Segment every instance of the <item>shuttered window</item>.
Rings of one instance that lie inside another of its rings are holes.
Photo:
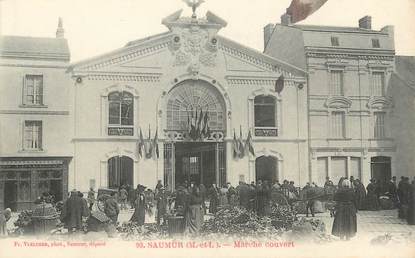
[[[339,112],[335,111],[337,112],[332,112],[331,119],[331,134],[332,138],[345,138],[345,113],[343,112]]]
[[[331,178],[333,182],[338,182],[338,181],[341,177],[345,177],[347,173],[347,157],[332,157],[331,160]]]
[[[374,137],[378,139],[379,138],[385,138],[386,135],[385,130],[385,112],[374,112]]]
[[[341,70],[332,70],[330,73],[331,78],[330,87],[330,94],[336,96],[341,96],[344,94],[343,87],[343,71]]]
[[[25,78],[24,101],[23,101],[25,105],[43,105],[43,76],[41,75],[26,75]]]
[[[373,72],[372,75],[372,95],[375,96],[384,96],[385,94],[385,77],[383,72]]]
[[[361,159],[358,157],[351,157],[350,160],[350,175],[348,176],[353,176],[355,180],[360,178],[361,171],[360,173],[361,162]]]
[[[42,122],[40,121],[25,121],[24,136],[24,149],[29,150],[40,150],[42,147]]]

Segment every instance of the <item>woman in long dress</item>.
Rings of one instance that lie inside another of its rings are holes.
[[[360,210],[364,209],[364,204],[366,197],[366,191],[364,186],[359,179],[355,179],[354,182],[355,187],[354,188],[356,200],[356,206],[358,210]]]
[[[185,233],[192,234],[198,234],[203,224],[202,198],[200,194],[200,192],[199,188],[195,186],[195,187],[191,188],[191,192],[190,195],[188,208],[187,208],[185,216]]]
[[[367,190],[367,194],[365,202],[365,208],[368,210],[374,211],[379,210],[379,203],[377,189],[376,181],[375,179],[371,179],[370,182],[366,188]]]
[[[135,210],[130,220],[132,222],[134,222],[141,226],[143,226],[145,221],[146,203],[146,198],[144,193],[145,187],[141,185],[138,185],[138,187],[137,197],[134,204]]]
[[[333,225],[332,230],[332,234],[339,237],[343,240],[348,240],[356,234],[357,230],[357,223],[356,212],[357,212],[355,200],[355,195],[353,190],[350,186],[351,184],[348,179],[344,179],[342,183],[342,187],[336,192],[333,199],[336,201],[336,206]]]

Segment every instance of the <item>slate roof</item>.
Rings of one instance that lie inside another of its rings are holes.
[[[331,26],[313,25],[293,24],[288,26],[296,28],[303,30],[314,31],[340,32],[348,32],[359,33],[380,34],[386,34],[385,32],[381,31],[365,29],[357,27],[336,26]]]
[[[62,38],[52,38],[36,37],[14,36],[2,36],[0,39],[0,56],[4,57],[25,58],[53,59],[69,61],[70,57],[70,53],[68,45],[67,40]]]

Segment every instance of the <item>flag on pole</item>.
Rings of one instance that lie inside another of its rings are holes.
[[[245,150],[246,150],[254,156],[255,156],[255,154],[252,142],[252,138],[250,130],[249,130],[247,138],[245,145]]]
[[[153,158],[159,159],[157,158],[159,158],[159,154],[158,139],[158,130],[156,127],[156,132],[153,140],[152,147],[153,152],[152,154]]]
[[[292,0],[291,4],[290,5],[287,9],[286,13],[291,16],[291,22],[294,23],[298,22],[305,19],[310,15],[316,11],[323,5],[328,1],[326,0]]]
[[[149,124],[148,134],[148,138],[146,142],[145,143],[145,154],[147,159],[150,159],[152,156],[153,149],[152,145],[151,134],[151,129]]]
[[[201,131],[202,133],[202,128],[203,112],[201,108],[200,112],[199,117],[197,124],[196,134],[197,138],[201,138],[202,136]]]
[[[238,140],[239,154],[239,158],[243,158],[245,153],[244,152],[244,147],[242,135],[241,125],[240,127],[240,136]]]
[[[208,123],[209,121],[208,113],[206,110],[204,114],[203,127],[202,131],[203,137],[209,137],[210,135],[210,131]]]
[[[239,143],[236,137],[236,134],[234,129],[233,145],[233,152],[234,158],[236,158],[240,156],[239,150],[240,151],[239,147]]]
[[[142,156],[143,158],[142,148],[143,150],[144,144],[144,140],[141,128],[140,129],[138,144],[138,153],[141,159]]]

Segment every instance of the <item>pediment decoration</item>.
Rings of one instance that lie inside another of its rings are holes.
[[[335,109],[344,108],[350,108],[352,103],[350,99],[344,97],[338,96],[334,97],[331,97],[326,100],[325,105],[326,107],[331,108],[337,108]]]
[[[370,109],[379,109],[377,110],[387,109],[393,107],[393,103],[391,99],[390,98],[380,97],[371,97],[368,102],[366,106]]]
[[[338,68],[344,69],[346,65],[347,66],[349,62],[346,60],[340,57],[338,58],[329,59],[326,63],[327,67],[330,68],[335,68],[340,69]]]

